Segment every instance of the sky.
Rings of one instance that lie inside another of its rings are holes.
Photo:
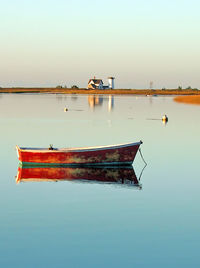
[[[80,87],[86,87],[89,79],[93,77],[102,78],[106,85],[108,76],[115,76],[115,88],[149,88],[151,80],[154,88],[176,88],[180,85],[184,88],[189,86],[200,88],[200,78],[199,74],[200,66],[200,19],[199,15],[200,1],[194,0],[106,0],[69,0],[0,0],[1,11],[0,22],[0,87],[7,87],[23,86],[28,87],[53,87],[59,85],[70,87],[75,84]]]

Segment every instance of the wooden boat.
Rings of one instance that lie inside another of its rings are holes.
[[[22,165],[54,165],[58,166],[62,165],[75,166],[117,166],[132,165],[137,152],[142,142],[141,140],[140,142],[107,146],[92,147],[74,148],[62,148],[60,149],[51,147],[49,148],[27,148],[16,146],[18,156],[19,160]]]
[[[107,184],[123,184],[129,186],[138,186],[141,190],[141,185],[138,180],[134,171],[133,167],[119,168],[102,168],[96,167],[94,168],[82,167],[77,168],[75,167],[20,167],[19,166],[16,178],[16,183],[23,182],[40,182],[49,181],[53,182],[62,181],[92,182]]]

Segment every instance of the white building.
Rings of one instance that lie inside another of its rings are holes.
[[[103,81],[100,79],[96,79],[94,76],[94,79],[90,79],[88,83],[88,89],[103,89]]]
[[[116,78],[112,77],[108,77],[108,81],[109,85],[107,86],[111,89],[114,89],[114,79]]]
[[[94,79],[90,79],[88,83],[88,89],[114,89],[114,79],[116,78],[112,77],[108,77],[108,85],[104,86],[103,83],[102,79],[96,79],[94,76]]]

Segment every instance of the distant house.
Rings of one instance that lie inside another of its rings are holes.
[[[100,79],[99,79],[93,78],[95,79],[90,79],[88,83],[88,89],[103,89],[103,81]]]
[[[108,77],[108,79],[109,85],[104,86],[103,84],[103,80],[101,79],[96,79],[94,76],[94,79],[90,79],[88,83],[88,89],[114,89],[114,79],[116,78],[112,77]]]

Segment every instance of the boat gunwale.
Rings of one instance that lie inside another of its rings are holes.
[[[128,147],[139,146],[142,144],[142,141],[138,141],[140,142],[131,143],[127,143],[114,145],[101,146],[87,147],[61,148],[53,148],[53,150],[49,150],[48,148],[37,148],[19,147],[17,144],[16,149],[22,152],[29,152],[50,153],[54,152],[55,153],[59,153],[64,152],[62,153],[73,152],[82,152],[93,151],[112,150]]]

